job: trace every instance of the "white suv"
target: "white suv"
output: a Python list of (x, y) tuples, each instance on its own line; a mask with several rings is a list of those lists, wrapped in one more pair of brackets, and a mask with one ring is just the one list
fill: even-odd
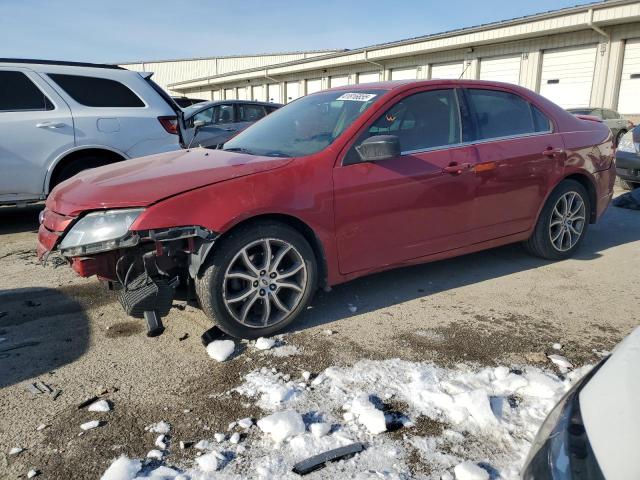
[(165, 92), (150, 79), (151, 74), (134, 72), (116, 66), (35, 60), (0, 59), (0, 204), (19, 204), (44, 199), (55, 185), (83, 170), (127, 159), (181, 148), (180, 129), (182, 123), (180, 109)]

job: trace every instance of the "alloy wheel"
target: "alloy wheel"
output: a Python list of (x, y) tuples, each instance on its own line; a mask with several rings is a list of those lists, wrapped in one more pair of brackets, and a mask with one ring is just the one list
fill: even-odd
[(272, 238), (265, 238), (248, 243), (233, 258), (225, 272), (222, 293), (225, 306), (236, 321), (248, 327), (261, 328), (274, 325), (282, 321), (297, 308), (303, 297), (307, 284), (307, 267), (301, 254), (293, 245), (283, 240)]
[(552, 211), (549, 227), (549, 236), (552, 244), (556, 250), (563, 252), (567, 251), (574, 247), (581, 237), (585, 227), (586, 213), (585, 203), (580, 195), (573, 190), (562, 195), (558, 200)]

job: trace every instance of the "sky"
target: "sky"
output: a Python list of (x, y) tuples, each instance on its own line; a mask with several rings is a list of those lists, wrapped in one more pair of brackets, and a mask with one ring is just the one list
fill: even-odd
[(469, 0), (442, 1), (420, 0), (324, 0), (320, 1), (260, 0), (106, 0), (0, 0), (0, 57), (119, 63), (138, 60), (185, 58), (258, 53), (354, 48), (477, 25), (592, 2), (588, 0)]

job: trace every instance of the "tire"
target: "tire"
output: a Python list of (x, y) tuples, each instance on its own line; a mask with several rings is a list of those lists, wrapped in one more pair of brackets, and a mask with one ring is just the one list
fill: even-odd
[(637, 188), (640, 188), (640, 183), (631, 182), (623, 179), (619, 178), (620, 185), (622, 189), (627, 190), (633, 190)]
[(105, 165), (111, 163), (109, 160), (99, 156), (91, 155), (77, 158), (60, 169), (55, 175), (54, 179), (51, 183), (50, 190), (54, 188), (55, 186), (85, 170)]
[[(305, 307), (314, 294), (317, 287), (317, 261), (313, 250), (304, 237), (296, 230), (282, 223), (269, 221), (250, 224), (232, 232), (215, 246), (196, 282), (196, 291), (202, 310), (226, 333), (237, 338), (251, 339), (271, 335), (291, 324)], [(265, 269), (266, 241), (271, 251), (269, 266)], [(251, 266), (245, 263), (244, 251)], [(298, 287), (300, 291), (293, 289), (292, 284)], [(274, 264), (282, 253), (279, 263)]]
[[(556, 187), (548, 198), (541, 212), (531, 237), (524, 244), (527, 251), (535, 256), (551, 260), (561, 260), (571, 257), (578, 248), (587, 233), (591, 209), (589, 196), (585, 188), (578, 182), (574, 180), (564, 180)], [(558, 212), (562, 213), (564, 208), (561, 199), (571, 199), (575, 202), (579, 198), (582, 203), (582, 207), (572, 202), (568, 208), (573, 211), (578, 208), (577, 213), (571, 217), (566, 218), (562, 215), (558, 215)], [(565, 233), (559, 233), (560, 237), (555, 237), (563, 228)], [(576, 231), (580, 231), (577, 240), (575, 240)], [(576, 220), (582, 215), (582, 220)], [(554, 212), (557, 205), (558, 209)]]

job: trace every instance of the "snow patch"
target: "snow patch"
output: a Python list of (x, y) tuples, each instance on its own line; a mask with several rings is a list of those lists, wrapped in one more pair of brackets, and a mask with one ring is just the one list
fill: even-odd
[(88, 410), (88, 411), (95, 412), (109, 412), (111, 409), (109, 402), (105, 400), (99, 400), (89, 405)]
[(257, 425), (263, 432), (269, 434), (277, 444), (287, 439), (305, 432), (305, 426), (301, 415), (297, 412), (292, 410), (278, 412), (258, 420)]
[(320, 438), (328, 434), (331, 429), (331, 425), (327, 423), (314, 423), (309, 426), (309, 429), (313, 436), (317, 438)]
[(213, 472), (217, 470), (219, 466), (221, 461), (224, 460), (224, 456), (217, 452), (212, 452), (196, 458), (196, 462), (199, 469), (203, 472), (208, 473)]
[(81, 424), (80, 427), (84, 431), (96, 428), (100, 426), (100, 422), (96, 420), (92, 421), (91, 421)]
[(222, 362), (228, 359), (232, 355), (235, 350), (235, 343), (230, 340), (217, 340), (212, 342), (207, 345), (206, 350), (209, 356), (219, 362)]
[(138, 460), (129, 459), (126, 455), (122, 455), (122, 456), (112, 462), (112, 463), (104, 473), (101, 478), (101, 480), (130, 480), (134, 479), (141, 468), (142, 462)]
[(487, 471), (480, 467), (476, 464), (472, 462), (467, 461), (459, 464), (454, 467), (454, 471), (456, 480), (489, 480), (489, 475)]
[(557, 354), (548, 355), (549, 360), (557, 366), (561, 373), (565, 373), (569, 371), (569, 370), (573, 368), (573, 364), (565, 357)]
[(19, 447), (15, 447), (11, 448), (8, 454), (11, 455), (16, 455), (24, 451), (24, 449)]
[(378, 434), (386, 431), (386, 423), (384, 413), (376, 408), (370, 400), (368, 394), (362, 394), (353, 400), (349, 407), (350, 411), (358, 421), (361, 424), (372, 434)]
[(165, 421), (161, 421), (150, 425), (145, 428), (145, 430), (154, 433), (167, 434), (169, 433), (171, 428), (169, 423), (165, 422)]
[(255, 347), (260, 350), (268, 350), (272, 348), (275, 344), (275, 340), (270, 338), (261, 337), (257, 339), (255, 343)]

